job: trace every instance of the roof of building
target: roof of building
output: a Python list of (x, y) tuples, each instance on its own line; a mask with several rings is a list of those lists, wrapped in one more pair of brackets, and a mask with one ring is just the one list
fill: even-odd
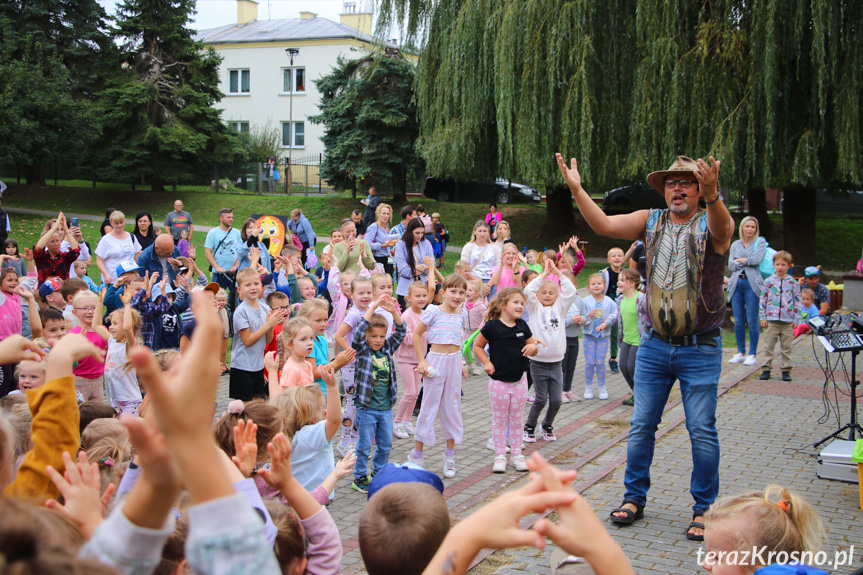
[(230, 43), (275, 42), (307, 40), (342, 39), (353, 39), (373, 43), (373, 37), (349, 26), (320, 17), (315, 17), (306, 19), (295, 18), (260, 21), (252, 21), (244, 25), (234, 24), (199, 31), (195, 38), (209, 44)]

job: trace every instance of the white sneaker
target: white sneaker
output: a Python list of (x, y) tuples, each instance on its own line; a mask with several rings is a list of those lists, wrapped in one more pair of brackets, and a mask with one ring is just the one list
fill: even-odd
[(424, 469), (424, 457), (414, 458), (412, 449), (408, 456), (407, 462), (417, 466)]
[(483, 369), (477, 366), (474, 366), (471, 370), (471, 374), (475, 376), (480, 375), (484, 373)]
[(607, 400), (609, 397), (607, 390), (605, 387), (599, 387), (599, 391), (598, 396), (600, 400)]
[(567, 393), (562, 393), (561, 402), (562, 404), (568, 403), (571, 401), (569, 397), (565, 394)]
[(408, 434), (410, 435), (414, 435), (415, 433), (415, 429), (411, 422), (409, 421), (406, 421), (402, 422), (403, 427)]
[(747, 355), (744, 361), (743, 360), (743, 365), (748, 366), (750, 366), (755, 365), (756, 361), (756, 355)]
[(514, 467), (516, 471), (523, 472), (528, 471), (528, 468), (526, 464), (526, 460), (524, 455), (519, 455), (515, 456), (511, 456), (510, 460), (510, 464)]
[(506, 469), (506, 465), (507, 465), (505, 456), (504, 456), (494, 458), (493, 470), (492, 468), (493, 473), (505, 473)]
[(454, 461), (454, 457), (447, 457), (445, 452), (443, 456), (444, 462), (444, 478), (452, 478), (456, 475), (456, 470)]
[(584, 394), (584, 399), (593, 399), (593, 392), (592, 388), (586, 388)]
[[(489, 438), (489, 439), (486, 445), (486, 448), (491, 451), (495, 451), (494, 441), (493, 438)], [(506, 453), (510, 452), (510, 448), (508, 443), (507, 441)]]
[(355, 451), (354, 445), (351, 443), (338, 443), (337, 449), (342, 458), (344, 458)]
[(734, 364), (738, 364), (744, 361), (745, 357), (743, 353), (736, 353), (729, 361), (729, 363)]
[(397, 437), (401, 439), (408, 439), (409, 435), (407, 431), (404, 426), (404, 424), (400, 422), (394, 426), (393, 430), (393, 434)]

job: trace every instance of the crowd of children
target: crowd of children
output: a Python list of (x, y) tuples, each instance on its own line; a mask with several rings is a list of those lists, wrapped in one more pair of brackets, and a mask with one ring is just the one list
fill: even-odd
[[(423, 573), (446, 565), (449, 573), (463, 573), (480, 548), (525, 544), (542, 546), (547, 536), (567, 552), (587, 559), (597, 573), (632, 573), (627, 559), (571, 485), (574, 475), (551, 466), (539, 454), (525, 458), (522, 443), (555, 442), (554, 421), (562, 405), (579, 399), (571, 389), (579, 352), (583, 354), (584, 399), (607, 400), (606, 357), (613, 372), (619, 367), (632, 391), (639, 337), (646, 329), (646, 303), (638, 271), (621, 268), (628, 256), (619, 247), (608, 251), (609, 267), (586, 278), (587, 297), (577, 295), (577, 275), (586, 265), (576, 237), (554, 250), (519, 250), (499, 220), (507, 235), (488, 279), (473, 276), (469, 262), (459, 262), (453, 275), (429, 274), (428, 283), (411, 282), (405, 291), (403, 308), (395, 297), (393, 278), (379, 263), (369, 270), (363, 256), (342, 273), (334, 253), (342, 232), (335, 229), (316, 269), (306, 270), (293, 244), (270, 260), (264, 245), (247, 244), (245, 263), (236, 275), (237, 305), (231, 311), (226, 292), (198, 269), (188, 240), (172, 274), (149, 273), (132, 260), (119, 262), (108, 286), (96, 286), (79, 260), (72, 264), (76, 278), (38, 277), (33, 251), (7, 239), (0, 274), (0, 446), (0, 566), (18, 562), (31, 566), (20, 573), (185, 573), (339, 573), (342, 550), (338, 527), (327, 511), (339, 480), (352, 474), (351, 488), (370, 498), (359, 522), (360, 550), (369, 573)], [(436, 424), (444, 441), (442, 477), (457, 476), (456, 447), (465, 441), (461, 406), (463, 381), (469, 374), (488, 374), (494, 473), (535, 471), (525, 486), (500, 497), (451, 529), (441, 481), (424, 452), (437, 443)], [(806, 503), (781, 489), (718, 503), (705, 519), (716, 526), (707, 544), (718, 551), (731, 544), (719, 534), (749, 512), (791, 534), (765, 544), (803, 550), (816, 547), (818, 524)], [(799, 287), (787, 275), (791, 255), (778, 251), (760, 303), (766, 345), (783, 344), (783, 379), (790, 379), (786, 348), (800, 315)], [(429, 218), (436, 251), (422, 262), (431, 271), (443, 266), (447, 231), (436, 213)], [(517, 527), (523, 514), (556, 507), (559, 523), (542, 519), (530, 533)], [(224, 414), (213, 414), (219, 377), (228, 372), (230, 402)], [(406, 465), (389, 463), (394, 438), (414, 440)], [(47, 510), (22, 504), (24, 498), (48, 500)]]

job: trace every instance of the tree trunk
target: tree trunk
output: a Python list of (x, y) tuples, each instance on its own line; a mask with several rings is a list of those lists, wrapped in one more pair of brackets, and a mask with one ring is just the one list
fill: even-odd
[(407, 170), (401, 168), (393, 179), (395, 185), (393, 187), (393, 197), (392, 199), (393, 203), (406, 203), (407, 181)]
[(24, 166), (24, 173), (26, 181), (26, 187), (31, 188), (46, 185), (44, 163), (37, 164)]
[(790, 253), (796, 267), (812, 266), (818, 264), (815, 247), (816, 205), (814, 188), (798, 186), (790, 186), (783, 189), (784, 249)]
[(748, 210), (749, 214), (757, 219), (759, 224), (759, 231), (761, 236), (767, 239), (768, 242), (772, 242), (773, 236), (773, 227), (768, 215), (766, 203), (766, 194), (764, 188), (748, 188), (745, 195), (748, 199)]
[(164, 181), (160, 175), (153, 173), (150, 177), (151, 193), (161, 193), (165, 192)]
[(568, 187), (563, 185), (547, 188), (547, 207), (545, 229), (541, 231), (540, 236), (554, 238), (568, 236), (573, 234), (575, 230), (575, 221), (573, 207), (572, 196)]

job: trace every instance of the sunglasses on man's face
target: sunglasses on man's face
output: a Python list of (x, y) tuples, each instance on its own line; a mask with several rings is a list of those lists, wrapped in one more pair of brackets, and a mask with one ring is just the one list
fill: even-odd
[(695, 185), (696, 185), (696, 181), (692, 179), (665, 179), (665, 188), (672, 189), (679, 184), (681, 188), (686, 189), (690, 188)]

